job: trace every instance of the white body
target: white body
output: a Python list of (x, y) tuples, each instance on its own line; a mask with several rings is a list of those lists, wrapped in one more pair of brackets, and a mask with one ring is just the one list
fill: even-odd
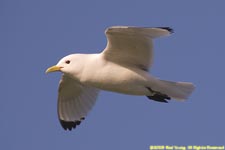
[[(84, 63), (85, 67), (85, 68), (89, 68), (91, 69), (83, 69), (78, 76), (78, 80), (83, 84), (84, 84), (98, 88), (98, 89), (112, 91), (126, 94), (137, 95), (149, 95), (149, 91), (146, 88), (147, 85), (148, 87), (148, 83), (150, 76), (146, 71), (137, 69), (138, 68), (134, 68), (127, 66), (126, 67), (110, 62), (108, 62), (101, 58), (103, 56), (100, 54), (95, 54), (91, 55), (83, 55), (85, 61), (85, 58), (92, 58), (86, 63)], [(77, 78), (75, 75), (73, 78)], [(94, 69), (97, 68), (99, 69)]]
[[(79, 56), (79, 67), (75, 67), (77, 72), (68, 73), (73, 79), (78, 81), (84, 85), (85, 85), (97, 88), (101, 90), (111, 91), (125, 94), (134, 95), (140, 95), (149, 96), (153, 94), (146, 88), (149, 87), (155, 91), (159, 91), (171, 97), (179, 100), (183, 100), (187, 98), (189, 94), (193, 91), (194, 87), (193, 84), (185, 82), (181, 82), (163, 81), (156, 78), (151, 75), (145, 70), (132, 66), (126, 65), (122, 65), (111, 62), (104, 59), (103, 53), (98, 54), (73, 54), (68, 56), (75, 57)], [(181, 88), (184, 87), (184, 89)]]

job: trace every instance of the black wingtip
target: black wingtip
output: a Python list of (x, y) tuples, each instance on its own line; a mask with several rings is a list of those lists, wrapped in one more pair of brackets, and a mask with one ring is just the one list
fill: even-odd
[(150, 99), (158, 102), (168, 103), (167, 99), (168, 100), (172, 99), (171, 98), (165, 95), (156, 95), (158, 94), (151, 96), (146, 96)]
[(80, 125), (81, 121), (85, 119), (83, 116), (80, 120), (72, 121), (65, 121), (60, 119), (60, 123), (64, 130), (68, 130), (71, 131), (71, 130), (76, 128), (76, 126)]
[(175, 32), (174, 31), (172, 28), (168, 27), (156, 27), (158, 28), (166, 30), (170, 32), (171, 34)]
[(148, 90), (152, 93), (154, 94), (151, 96), (147, 96), (148, 98), (155, 101), (160, 102), (168, 103), (168, 100), (172, 100), (171, 99), (168, 95), (160, 93), (161, 92), (153, 91), (151, 88), (147, 87)]

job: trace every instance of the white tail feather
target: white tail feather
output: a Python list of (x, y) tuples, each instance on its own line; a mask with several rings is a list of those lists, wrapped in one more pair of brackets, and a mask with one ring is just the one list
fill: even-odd
[(179, 100), (184, 100), (188, 98), (195, 88), (195, 87), (192, 83), (186, 82), (175, 82), (162, 80), (158, 80), (159, 82), (158, 81), (159, 85), (158, 83), (159, 92), (160, 92), (167, 95), (172, 98)]

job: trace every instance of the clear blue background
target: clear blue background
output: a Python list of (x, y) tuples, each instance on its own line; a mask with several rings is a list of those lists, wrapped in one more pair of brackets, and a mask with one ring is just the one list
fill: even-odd
[[(97, 150), (102, 149), (113, 150), (117, 149), (122, 150), (146, 150), (151, 145), (225, 145), (225, 122), (224, 118), (225, 110), (225, 100), (224, 96), (225, 90), (225, 45), (225, 0), (191, 0), (187, 1), (173, 0), (169, 1), (137, 0), (133, 1), (129, 0), (113, 0), (109, 1), (103, 0), (90, 1), (74, 0), (61, 1), (57, 0), (0, 0), (0, 66), (1, 70), (0, 77), (1, 82), (0, 89), (1, 93), (0, 108), (0, 150), (30, 149), (28, 150), (52, 149), (56, 150), (67, 149), (86, 150), (90, 149)], [(59, 124), (56, 111), (58, 82), (60, 78), (60, 73), (45, 74), (46, 68), (57, 63), (59, 59), (71, 53), (97, 53), (104, 49), (106, 42), (104, 32), (105, 28), (112, 25), (153, 26), (169, 26), (175, 29), (173, 36), (155, 39), (154, 64), (150, 72), (159, 78), (178, 81), (190, 81), (196, 85), (196, 89), (187, 102), (172, 101), (168, 104), (159, 103), (148, 100), (146, 97), (132, 96), (102, 91), (96, 104), (83, 123), (73, 131), (64, 131)]]

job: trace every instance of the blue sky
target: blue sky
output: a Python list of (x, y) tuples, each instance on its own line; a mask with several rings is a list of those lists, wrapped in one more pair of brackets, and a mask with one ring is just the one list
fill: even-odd
[[(224, 91), (225, 75), (224, 67), (225, 61), (225, 48), (224, 44), (225, 26), (225, 1), (221, 0), (195, 1), (196, 0), (182, 1), (178, 0), (164, 1), (160, 0), (156, 1), (151, 0), (135, 1), (126, 0), (122, 1), (116, 0), (110, 1), (100, 0), (92, 1), (70, 0), (66, 1), (52, 0), (0, 0), (0, 16), (1, 20), (0, 27), (1, 72), (0, 76), (1, 84), (0, 116), (1, 120), (0, 127), (0, 149), (10, 150), (19, 149), (28, 149), (32, 150), (49, 149), (59, 150), (60, 149), (92, 150), (103, 149), (111, 150), (118, 149), (123, 149), (135, 150), (148, 149), (149, 145), (225, 145), (225, 123), (224, 119), (225, 109)], [(45, 74), (46, 68), (57, 63), (60, 58), (72, 53), (97, 53), (104, 49), (106, 42), (104, 32), (105, 28), (112, 25), (153, 26), (171, 26), (175, 31), (174, 35), (155, 40), (154, 61), (151, 73), (159, 78), (178, 81), (190, 81), (196, 85), (196, 89), (190, 98), (185, 102), (172, 101), (168, 104), (164, 104), (150, 101), (144, 96), (132, 96), (102, 91), (96, 104), (83, 123), (72, 132), (64, 131), (59, 124), (56, 111), (58, 82), (60, 78), (60, 73)]]

